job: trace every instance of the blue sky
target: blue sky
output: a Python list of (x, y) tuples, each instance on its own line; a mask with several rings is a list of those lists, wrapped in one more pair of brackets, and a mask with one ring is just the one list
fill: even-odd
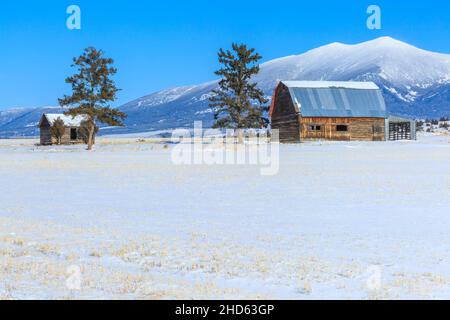
[[(233, 42), (244, 42), (253, 47), (264, 57), (263, 61), (299, 53), (332, 42), (356, 43), (387, 35), (428, 50), (450, 53), (450, 4), (447, 0), (409, 1), (346, 0), (334, 1), (262, 1), (229, 0), (225, 1), (200, 0), (182, 1), (64, 0), (44, 1), (4, 0), (0, 5), (0, 108), (55, 105), (58, 97), (70, 91), (64, 80), (71, 72), (70, 66), (72, 57), (79, 55), (86, 46), (95, 46), (102, 49), (114, 59), (119, 70), (116, 81), (121, 90), (116, 106), (152, 92), (169, 87), (201, 83), (215, 78), (213, 73), (218, 67), (216, 53), (219, 47), (227, 47)], [(382, 30), (369, 30), (366, 26), (366, 8), (372, 4), (380, 5), (382, 12)], [(68, 30), (66, 26), (66, 8), (73, 3), (81, 8), (82, 30)]]

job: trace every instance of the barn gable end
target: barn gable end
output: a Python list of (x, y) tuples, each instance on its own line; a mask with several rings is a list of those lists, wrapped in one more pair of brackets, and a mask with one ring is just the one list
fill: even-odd
[(275, 92), (272, 102), (270, 113), (272, 129), (278, 129), (279, 133), (280, 141), (287, 142), (295, 142), (300, 140), (300, 119), (298, 107), (294, 104), (289, 88), (282, 83), (280, 83)]

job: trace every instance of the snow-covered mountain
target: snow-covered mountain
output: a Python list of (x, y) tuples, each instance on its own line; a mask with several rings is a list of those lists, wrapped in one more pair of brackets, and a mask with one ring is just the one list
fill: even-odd
[[(265, 63), (258, 80), (264, 85), (270, 86), (274, 81), (287, 78), (294, 80), (300, 79), (315, 80), (376, 80), (391, 83), (406, 90), (427, 88), (436, 84), (450, 83), (450, 55), (436, 53), (425, 51), (389, 37), (385, 37), (355, 45), (347, 45), (340, 43), (333, 43), (307, 52), (301, 55), (282, 58)], [(407, 97), (403, 98), (409, 101)]]
[[(261, 72), (254, 79), (269, 98), (279, 80), (317, 80), (354, 81), (374, 81), (382, 88), (389, 110), (393, 114), (412, 117), (438, 117), (450, 115), (450, 55), (426, 51), (389, 37), (384, 37), (354, 45), (334, 43), (311, 50), (305, 53), (272, 60), (261, 65)], [(134, 132), (167, 129), (181, 127), (192, 127), (194, 120), (203, 120), (205, 126), (213, 123), (213, 113), (208, 106), (208, 99), (211, 95), (210, 91), (217, 86), (217, 80), (200, 85), (181, 87), (160, 91), (127, 103), (119, 108), (128, 114), (127, 127), (118, 130), (122, 132)], [(9, 129), (20, 130), (20, 126), (26, 125), (24, 121), (9, 121)], [(0, 113), (0, 137), (5, 129), (2, 124), (3, 115)], [(109, 128), (102, 132), (110, 132)]]
[[(389, 110), (393, 114), (411, 117), (438, 117), (450, 115), (450, 55), (426, 51), (389, 37), (384, 37), (354, 45), (334, 43), (311, 50), (303, 54), (290, 56), (270, 61), (261, 65), (261, 72), (254, 79), (269, 98), (279, 80), (317, 80), (354, 81), (374, 81), (382, 88)], [(133, 101), (120, 108), (129, 114), (128, 128), (123, 130), (138, 131), (144, 129), (162, 129), (187, 126), (192, 126), (194, 119), (204, 121), (207, 125), (211, 124), (213, 114), (208, 105), (209, 92), (217, 86), (217, 82), (210, 82), (202, 85), (176, 88), (155, 93)]]

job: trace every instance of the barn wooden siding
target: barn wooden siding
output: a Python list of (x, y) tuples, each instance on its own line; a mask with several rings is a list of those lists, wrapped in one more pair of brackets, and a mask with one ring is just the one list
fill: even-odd
[[(306, 118), (300, 117), (300, 139), (305, 140), (324, 139), (338, 141), (350, 141), (354, 140), (363, 141), (385, 141), (385, 118)], [(338, 126), (347, 126), (347, 131), (337, 131)], [(320, 130), (312, 130), (311, 127), (320, 127)]]

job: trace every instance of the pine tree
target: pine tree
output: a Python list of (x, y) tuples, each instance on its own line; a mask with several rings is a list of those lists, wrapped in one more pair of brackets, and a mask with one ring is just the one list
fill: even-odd
[(237, 129), (240, 134), (241, 129), (248, 128), (260, 128), (267, 127), (268, 121), (264, 117), (264, 112), (267, 108), (264, 106), (268, 101), (261, 90), (257, 88), (257, 83), (251, 82), (251, 78), (260, 71), (259, 65), (257, 63), (262, 57), (252, 48), (249, 50), (245, 44), (240, 45), (232, 43), (232, 51), (220, 49), (218, 54), (219, 62), (223, 65), (221, 69), (214, 73), (222, 78), (219, 83), (219, 89), (213, 91), (213, 95), (210, 99), (210, 105), (215, 111), (214, 117), (216, 121), (213, 128), (228, 128)]
[(64, 122), (59, 116), (53, 123), (50, 128), (52, 136), (57, 140), (57, 144), (61, 146), (62, 138), (64, 136), (66, 128)]
[(74, 116), (81, 115), (87, 115), (90, 120), (86, 123), (88, 126), (88, 136), (87, 140), (88, 150), (92, 149), (96, 132), (96, 123), (104, 123), (113, 126), (124, 126), (122, 121), (126, 118), (126, 114), (116, 109), (110, 108), (109, 103), (115, 101), (117, 92), (119, 91), (111, 77), (117, 73), (117, 69), (111, 66), (115, 62), (110, 58), (105, 58), (102, 50), (98, 50), (92, 47), (88, 47), (80, 57), (73, 59), (72, 67), (77, 68), (77, 74), (67, 78), (65, 82), (72, 86), (72, 95), (59, 99), (60, 106), (69, 106), (70, 108), (66, 115)]

